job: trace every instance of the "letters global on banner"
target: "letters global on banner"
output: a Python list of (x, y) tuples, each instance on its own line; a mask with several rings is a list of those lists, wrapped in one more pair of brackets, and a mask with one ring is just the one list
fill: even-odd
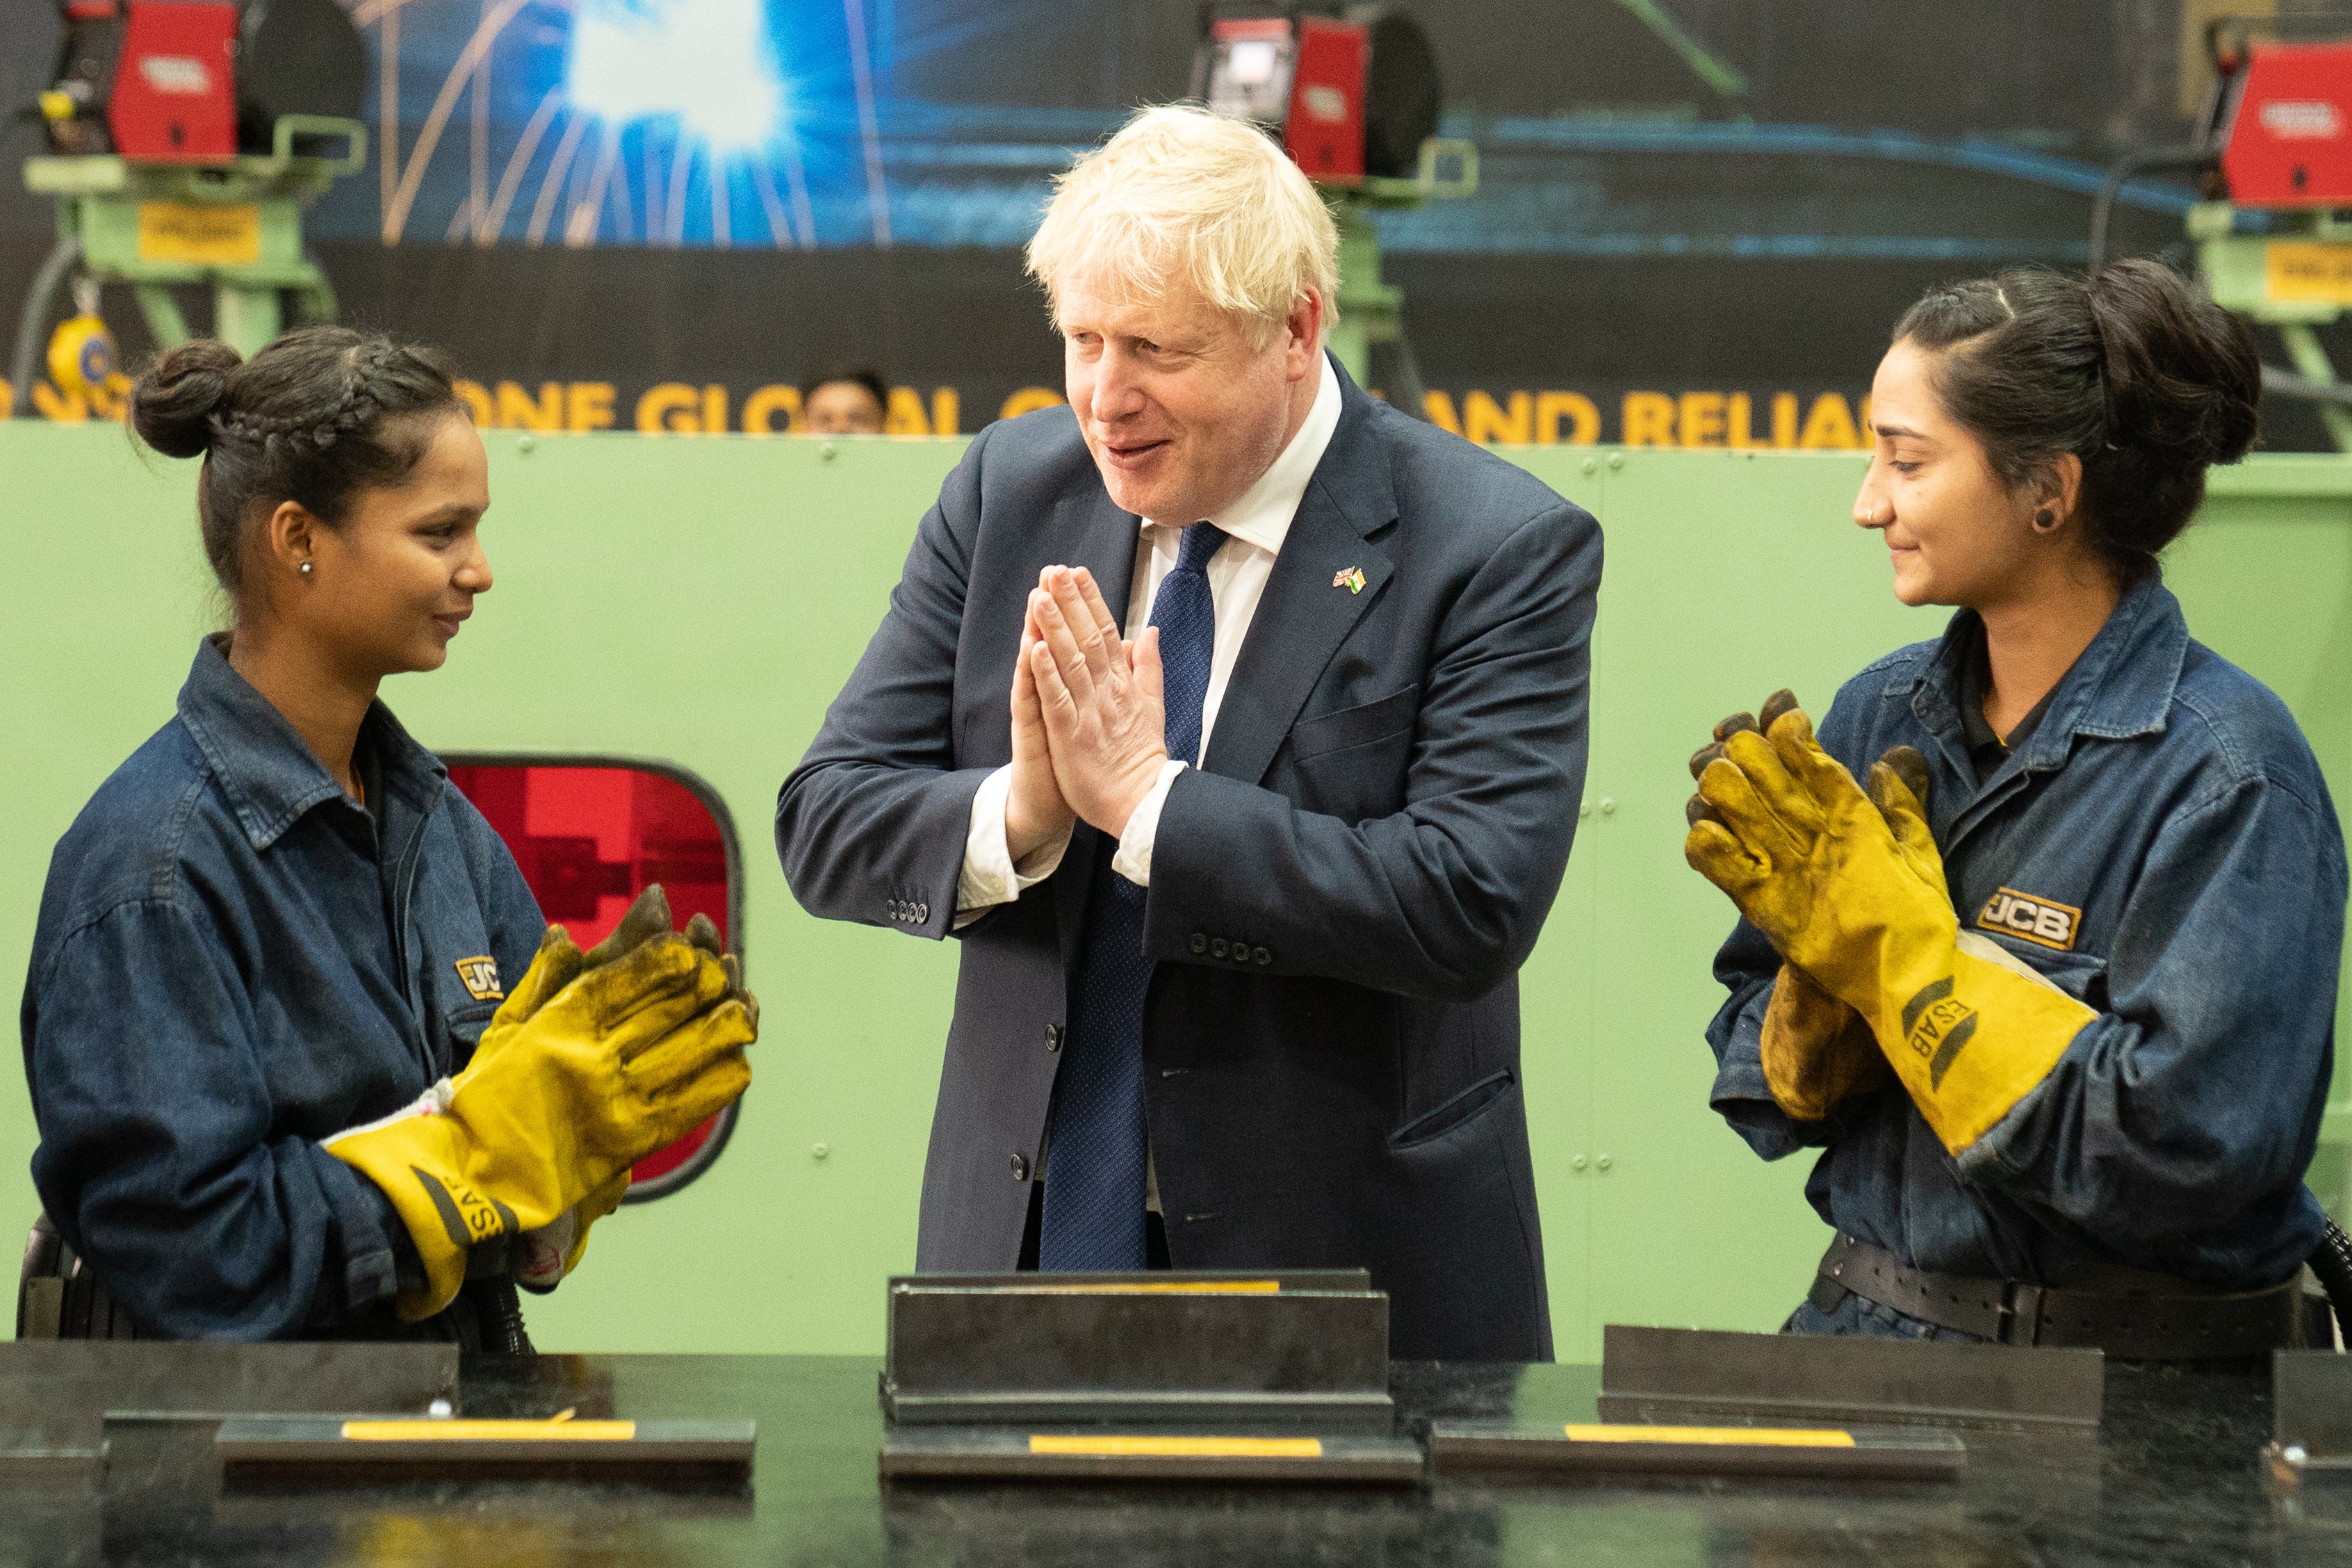
[[(1869, 400), (1836, 392), (1644, 391), (1594, 395), (1570, 389), (1428, 390), (1423, 410), (1432, 423), (1480, 444), (1594, 445), (1742, 450), (1867, 450)], [(738, 388), (720, 383), (659, 382), (638, 387), (606, 380), (537, 381), (459, 379), (457, 388), (482, 428), (579, 433), (618, 430), (654, 435), (804, 435), (800, 388), (784, 381)], [(960, 436), (996, 418), (1010, 418), (1065, 401), (1056, 388), (1034, 384), (1012, 388), (900, 385), (890, 388), (884, 433), (902, 437)], [(31, 415), (61, 423), (122, 417), (120, 390), (92, 402), (37, 380), (31, 390)], [(10, 413), (8, 387), (0, 382), (0, 418)], [(990, 411), (975, 423), (964, 417), (967, 403)]]
[[(1425, 414), (1433, 424), (1482, 444), (1592, 445), (1608, 441), (1630, 446), (1747, 450), (1867, 450), (1868, 400), (1833, 392), (1625, 392), (1613, 399), (1606, 417), (1601, 399), (1572, 390), (1468, 391), (1430, 390), (1424, 396)], [(789, 384), (771, 384), (739, 395), (727, 385), (664, 382), (640, 392), (625, 425), (620, 390), (607, 382), (541, 383), (535, 390), (509, 381), (460, 384), (460, 390), (485, 427), (579, 431), (632, 427), (646, 434), (803, 434), (799, 390)], [(958, 387), (891, 389), (885, 433), (901, 436), (951, 436), (966, 433), (961, 414), (966, 400)], [(994, 418), (1010, 418), (1065, 401), (1054, 388), (1028, 384), (999, 398), (974, 399), (981, 408), (995, 404)]]

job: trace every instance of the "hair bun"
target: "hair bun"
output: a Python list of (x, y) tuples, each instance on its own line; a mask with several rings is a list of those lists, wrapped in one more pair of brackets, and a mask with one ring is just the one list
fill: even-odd
[(2102, 341), (2110, 413), (2108, 443), (2126, 451), (2161, 452), (2197, 466), (2234, 462), (2244, 456), (2259, 434), (2260, 354), (2245, 324), (2204, 296), (2181, 274), (2153, 259), (2133, 258), (2111, 263), (2087, 280), (2087, 301)]
[(140, 437), (153, 449), (172, 458), (193, 458), (208, 451), (214, 437), (212, 421), (223, 400), (230, 374), (243, 363), (236, 350), (217, 340), (199, 338), (170, 350), (139, 376), (131, 393), (131, 420)]

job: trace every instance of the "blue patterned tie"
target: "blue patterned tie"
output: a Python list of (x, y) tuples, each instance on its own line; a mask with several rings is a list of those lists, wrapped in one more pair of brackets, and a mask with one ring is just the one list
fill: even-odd
[[(1061, 1069), (1050, 1138), (1038, 1262), (1044, 1270), (1139, 1270), (1145, 1267), (1145, 1177), (1148, 1145), (1141, 1053), (1145, 1002), (1155, 963), (1142, 952), (1147, 891), (1111, 871), (1112, 849), (1106, 846), (1097, 863), (1074, 1017)], [(1214, 606), (1205, 567), (1227, 536), (1205, 521), (1185, 529), (1178, 562), (1157, 590), (1150, 624), (1160, 628), (1166, 747), (1171, 758), (1197, 764), (1214, 642)]]

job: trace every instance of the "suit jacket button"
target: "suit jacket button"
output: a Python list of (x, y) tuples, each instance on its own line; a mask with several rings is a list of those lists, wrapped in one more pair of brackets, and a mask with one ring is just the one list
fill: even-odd
[(1234, 960), (1238, 963), (1248, 963), (1250, 955), (1250, 946), (1244, 940), (1234, 939), (1231, 945), (1231, 951)]
[(1191, 935), (1189, 942), (1191, 952), (1197, 955), (1204, 952), (1208, 945), (1207, 939), (1202, 933), (1195, 932)]
[(1224, 939), (1213, 939), (1210, 943), (1211, 955), (1221, 960), (1228, 955), (1228, 944)]
[(1269, 950), (1263, 946), (1258, 946), (1253, 950), (1251, 956), (1258, 965), (1268, 965), (1272, 961), (1272, 955)]
[(1014, 1152), (1010, 1158), (1010, 1167), (1013, 1177), (1017, 1181), (1024, 1182), (1028, 1179), (1029, 1170), (1029, 1162), (1024, 1153)]
[(922, 902), (916, 906), (917, 921), (927, 923), (929, 919), (929, 907), (927, 902)]
[(1062, 1043), (1063, 1026), (1049, 1023), (1045, 1027), (1045, 1048), (1050, 1052), (1058, 1050)]

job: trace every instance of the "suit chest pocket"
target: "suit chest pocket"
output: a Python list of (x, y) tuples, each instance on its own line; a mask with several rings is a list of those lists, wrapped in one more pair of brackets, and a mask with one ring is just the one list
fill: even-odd
[(1416, 729), (1420, 690), (1416, 684), (1378, 700), (1302, 721), (1293, 728), (1289, 742), (1291, 765), (1301, 777), (1300, 805), (1355, 821), (1389, 815), (1402, 807), (1406, 770)]

